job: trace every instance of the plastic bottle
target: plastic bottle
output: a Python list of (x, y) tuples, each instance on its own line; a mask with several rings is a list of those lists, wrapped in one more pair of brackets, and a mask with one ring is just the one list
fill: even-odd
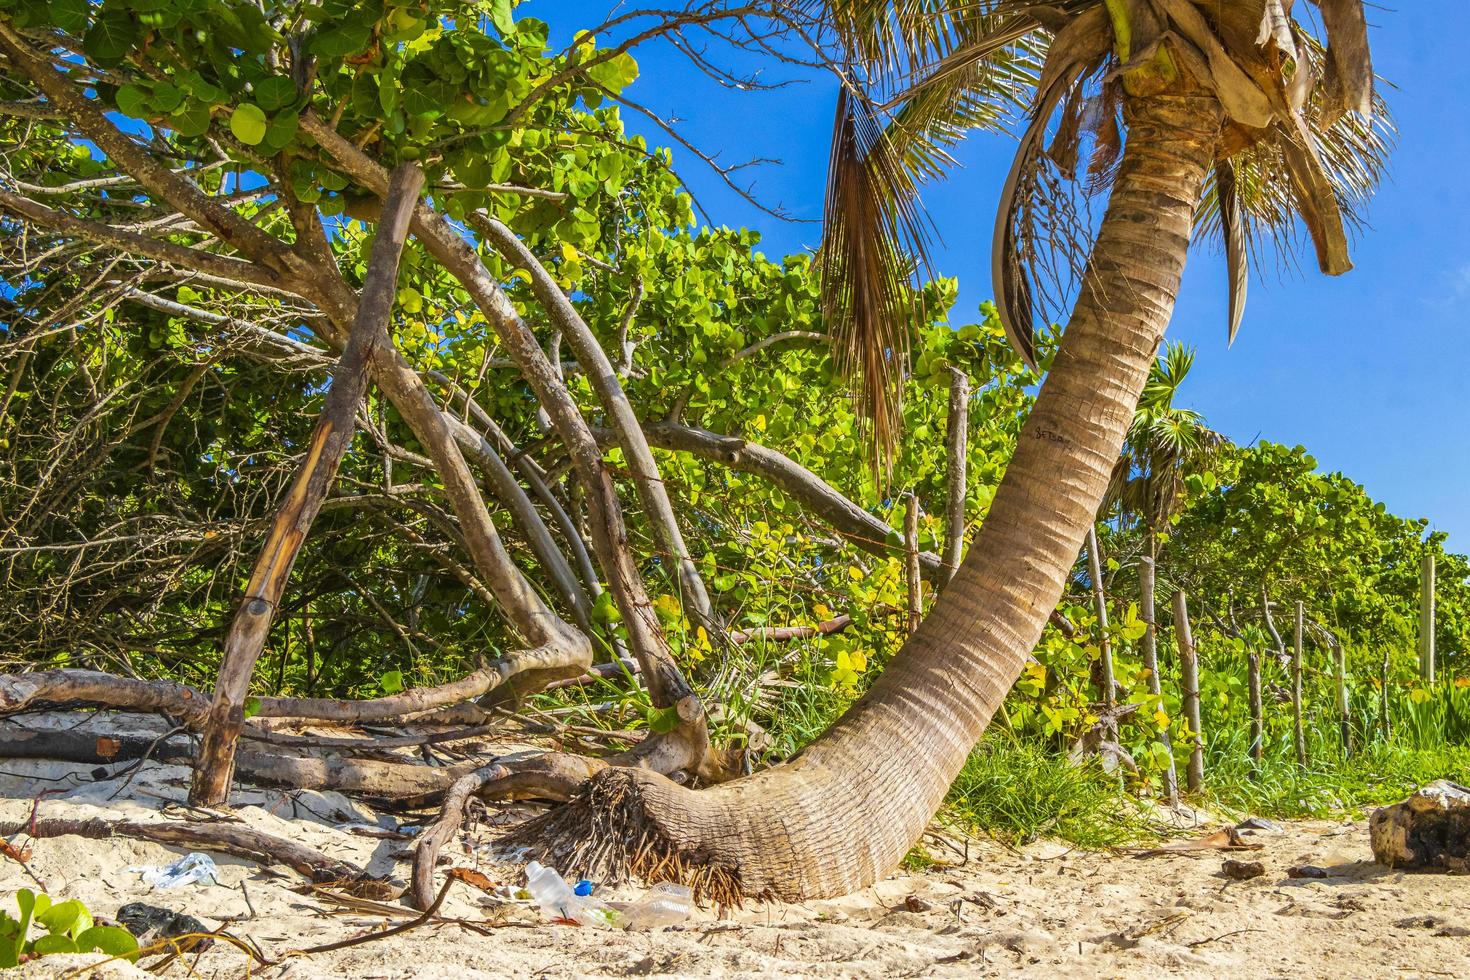
[(640, 899), (624, 909), (623, 916), (626, 928), (631, 929), (649, 930), (682, 924), (688, 919), (693, 907), (692, 891), (686, 886), (669, 882), (662, 882), (655, 885)]
[(577, 896), (570, 885), (553, 869), (532, 860), (526, 867), (527, 879), (527, 890), (546, 915), (554, 919), (567, 919), (586, 925), (604, 928), (618, 928), (621, 924), (619, 913), (593, 898)]

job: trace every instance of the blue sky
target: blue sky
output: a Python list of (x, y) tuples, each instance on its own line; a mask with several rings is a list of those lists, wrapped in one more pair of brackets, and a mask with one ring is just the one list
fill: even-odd
[[(1470, 5), (1460, 0), (1413, 0), (1394, 11), (1370, 4), (1376, 70), (1395, 86), (1387, 93), (1400, 133), (1391, 176), (1369, 211), (1370, 226), (1354, 245), (1355, 270), (1337, 279), (1320, 276), (1313, 266), (1254, 277), (1244, 326), (1233, 348), (1225, 349), (1225, 271), (1212, 246), (1199, 247), (1192, 256), (1169, 337), (1200, 348), (1183, 400), (1240, 443), (1259, 438), (1307, 446), (1325, 469), (1343, 471), (1401, 516), (1430, 518), (1432, 527), (1450, 532), (1452, 550), (1470, 550), (1470, 341), (1465, 332), (1470, 293), (1470, 67), (1461, 41), (1470, 36)], [(628, 94), (677, 124), (687, 139), (728, 164), (763, 156), (783, 161), (736, 176), (754, 183), (760, 198), (812, 221), (796, 224), (775, 219), (746, 204), (690, 153), (674, 149), (679, 173), (716, 222), (759, 229), (769, 255), (788, 254), (817, 241), (834, 91), (824, 78), (772, 92), (733, 92), (717, 86), (668, 45), (655, 44), (636, 51), (643, 74)], [(989, 236), (998, 194), (1014, 148), (1006, 137), (977, 134), (956, 153), (962, 166), (947, 183), (928, 189), (924, 200), (944, 242), (936, 251), (937, 271), (961, 281), (955, 321), (965, 323), (989, 293)], [(613, 0), (526, 0), (517, 13), (550, 20), (557, 35), (601, 23), (615, 6)], [(626, 112), (630, 128), (663, 145), (670, 142), (646, 121)], [(794, 77), (773, 64), (768, 75)], [(725, 57), (721, 63), (754, 65)]]

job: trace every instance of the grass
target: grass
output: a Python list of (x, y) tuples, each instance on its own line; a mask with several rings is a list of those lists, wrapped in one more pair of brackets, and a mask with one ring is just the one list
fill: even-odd
[(1207, 776), (1206, 804), (1222, 811), (1286, 818), (1319, 818), (1345, 813), (1360, 817), (1365, 809), (1401, 800), (1415, 789), (1431, 781), (1448, 778), (1463, 782), (1470, 774), (1470, 747), (1448, 746), (1424, 749), (1398, 744), (1375, 743), (1345, 761), (1336, 752), (1299, 769), (1292, 757), (1277, 755), (1266, 758), (1257, 772), (1242, 755), (1229, 754), (1217, 759)]
[[(1094, 761), (1080, 766), (1039, 746), (993, 732), (978, 745), (951, 789), (945, 808), (949, 817), (966, 828), (1016, 845), (1045, 837), (1088, 849), (1103, 849), (1139, 843), (1156, 835), (1143, 808), (1116, 776), (1104, 773)], [(1456, 745), (1423, 750), (1406, 745), (1376, 743), (1345, 761), (1337, 751), (1319, 753), (1317, 763), (1300, 770), (1287, 745), (1277, 746), (1257, 770), (1250, 763), (1242, 746), (1213, 744), (1206, 771), (1206, 791), (1197, 802), (1228, 817), (1251, 815), (1282, 819), (1326, 817), (1339, 814), (1361, 815), (1367, 808), (1398, 801), (1418, 787), (1437, 779), (1470, 780), (1470, 747)]]
[(1078, 766), (1040, 747), (997, 732), (986, 737), (974, 751), (952, 787), (946, 804), (950, 816), (972, 830), (986, 833), (1009, 843), (1025, 843), (1044, 836), (1090, 849), (1102, 849), (1134, 843), (1148, 835), (1146, 822), (1116, 775), (1105, 774), (1095, 761)]

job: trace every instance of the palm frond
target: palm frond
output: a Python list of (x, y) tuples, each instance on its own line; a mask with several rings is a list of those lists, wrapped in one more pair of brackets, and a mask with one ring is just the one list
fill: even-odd
[[(837, 353), (837, 367), (852, 381), (860, 416), (869, 427), (879, 479), (888, 470), (899, 438), (900, 380), (912, 326), (923, 313), (909, 279), (916, 272), (928, 273), (931, 229), (918, 198), (918, 184), (942, 178), (954, 162), (948, 151), (975, 128), (1000, 128), (1022, 104), (1040, 66), (1037, 49), (997, 42), (996, 21), (984, 4), (913, 0), (885, 4), (846, 0), (832, 4), (831, 17), (848, 62), (834, 124), (821, 249), (823, 308)], [(914, 76), (924, 64), (941, 61), (961, 47), (985, 52), (939, 82), (918, 87), (878, 106), (877, 97), (898, 87), (895, 81)]]
[(1057, 154), (1067, 166), (1061, 169), (1043, 151), (1044, 137), (1058, 106), (1083, 100), (1083, 84), (1109, 57), (1111, 42), (1106, 12), (1097, 5), (1076, 16), (1053, 39), (1039, 84), (1036, 103), (1002, 191), (992, 242), (992, 280), (998, 316), (1011, 344), (1029, 368), (1036, 370), (1034, 332), (1038, 298), (1055, 297), (1077, 276), (1090, 250), (1090, 225), (1073, 211), (1065, 189), (1069, 172), (1076, 173), (1070, 150)]
[(1229, 285), (1227, 346), (1233, 345), (1243, 319), (1249, 283), (1249, 264), (1247, 254), (1247, 234), (1244, 215), (1237, 189), (1234, 164), (1228, 159), (1218, 162), (1214, 174), (1221, 231), (1223, 236)]
[[(1388, 107), (1376, 89), (1371, 95), (1371, 113), (1335, 111), (1331, 84), (1318, 84), (1312, 89), (1299, 117), (1302, 127), (1295, 139), (1304, 154), (1308, 139), (1331, 192), (1331, 200), (1349, 237), (1364, 224), (1364, 208), (1386, 175), (1396, 133)], [(1294, 260), (1304, 243), (1300, 218), (1306, 205), (1287, 159), (1286, 134), (1278, 128), (1268, 137), (1228, 157), (1233, 184), (1225, 192), (1233, 190), (1241, 217), (1238, 230), (1252, 263), (1260, 268), (1268, 254)], [(1237, 232), (1221, 211), (1221, 171), (1218, 167), (1196, 217), (1196, 233), (1201, 239), (1226, 240), (1227, 253), (1231, 250), (1228, 233)], [(1303, 69), (1319, 76), (1326, 69), (1327, 51), (1318, 39), (1303, 33), (1296, 38)], [(1325, 203), (1326, 195), (1318, 193), (1316, 208)]]
[(872, 439), (875, 475), (880, 481), (890, 470), (901, 426), (900, 373), (907, 359), (911, 329), (922, 314), (915, 291), (908, 287), (914, 271), (929, 271), (929, 224), (919, 205), (916, 182), (875, 118), (868, 103), (844, 88), (839, 97), (834, 127), (820, 255), (823, 313), (833, 340), (837, 369), (854, 382), (855, 401)]

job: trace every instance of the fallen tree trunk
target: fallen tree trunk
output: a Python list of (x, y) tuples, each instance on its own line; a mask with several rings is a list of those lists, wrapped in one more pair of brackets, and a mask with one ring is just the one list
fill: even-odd
[(235, 855), (262, 863), (287, 865), (316, 884), (329, 886), (358, 897), (380, 900), (391, 900), (401, 894), (402, 888), (389, 881), (371, 876), (362, 869), (330, 857), (312, 848), (235, 823), (190, 824), (174, 822), (150, 822), (130, 820), (38, 818), (33, 821), (17, 821), (0, 824), (0, 834), (9, 835), (25, 832), (38, 839), (66, 836), (78, 836), (94, 839), (125, 837), (148, 840), (167, 845), (183, 845)]
[[(182, 684), (165, 681), (141, 681), (100, 672), (65, 668), (24, 674), (0, 675), (0, 716), (72, 704), (91, 705), (136, 712), (162, 712), (179, 718), (193, 727), (203, 722), (210, 702), (202, 692)], [(477, 698), (520, 672), (536, 670), (539, 660), (557, 659), (557, 648), (554, 644), (534, 650), (515, 651), (499, 664), (482, 667), (460, 679), (433, 687), (417, 688), (381, 698), (362, 700), (262, 697), (255, 700), (253, 716), (257, 718), (293, 718), (344, 723), (396, 721)]]
[(30, 673), (0, 675), (0, 716), (70, 703), (99, 704), (122, 710), (145, 712), (162, 711), (191, 722), (201, 722), (209, 708), (209, 699), (196, 689), (170, 681), (143, 681), (96, 671), (73, 669), (55, 669)]
[[(290, 789), (329, 790), (387, 800), (429, 798), (444, 793), (455, 779), (474, 768), (474, 764), (441, 767), (355, 758), (347, 752), (331, 752), (316, 756), (297, 755), (274, 748), (267, 750), (246, 744), (237, 750), (237, 774), (253, 783)], [(197, 755), (188, 737), (39, 728), (12, 724), (0, 725), (0, 758), (45, 759), (89, 765), (103, 766), (146, 759), (160, 764), (195, 765)], [(371, 740), (363, 740), (363, 751), (373, 746)]]

